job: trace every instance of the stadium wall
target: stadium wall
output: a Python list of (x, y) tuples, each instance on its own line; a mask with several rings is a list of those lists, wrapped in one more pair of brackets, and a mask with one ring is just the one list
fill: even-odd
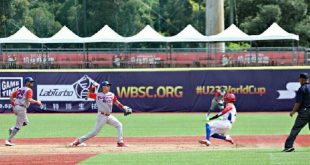
[[(220, 86), (225, 86), (228, 91), (236, 94), (237, 98), (236, 106), (239, 112), (255, 112), (266, 111), (270, 112), (291, 110), (294, 103), (295, 92), (299, 87), (298, 78), (299, 72), (310, 72), (310, 67), (289, 67), (260, 67), (238, 68), (195, 68), (173, 69), (137, 69), (73, 70), (2, 70), (0, 73), (0, 82), (1, 86), (0, 93), (0, 106), (1, 112), (11, 112), (9, 97), (11, 91), (22, 86), (24, 77), (32, 76), (36, 81), (33, 90), (35, 99), (41, 100), (44, 104), (40, 107), (36, 105), (31, 105), (28, 112), (96, 112), (96, 106), (94, 101), (86, 99), (87, 90), (93, 82), (99, 83), (103, 80), (108, 80), (113, 84), (111, 89), (123, 104), (131, 107), (137, 112), (200, 112), (207, 111), (216, 88)], [(115, 111), (120, 111), (116, 106)]]

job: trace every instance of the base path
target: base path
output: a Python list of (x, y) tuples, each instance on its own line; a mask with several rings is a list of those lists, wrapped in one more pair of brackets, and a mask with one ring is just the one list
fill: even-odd
[[(198, 143), (198, 140), (204, 139), (204, 137), (191, 136), (183, 137), (129, 137), (125, 138), (125, 141), (128, 146), (123, 148), (116, 147), (116, 137), (96, 137), (88, 140), (86, 146), (80, 147), (68, 147), (66, 146), (76, 138), (40, 138), (18, 139), (14, 139), (15, 146), (9, 147), (3, 146), (5, 145), (0, 146), (0, 164), (22, 164), (26, 162), (29, 164), (75, 164), (90, 157), (103, 153), (107, 153), (118, 152), (123, 153), (136, 152), (168, 152), (191, 151), (206, 151), (210, 150), (233, 149), (263, 148), (274, 147), (279, 147), (279, 152), (282, 148), (287, 135), (270, 135), (266, 136), (260, 135), (255, 136), (232, 136), (235, 142), (234, 146), (224, 141), (213, 139), (211, 146), (207, 147)], [(296, 140), (295, 145), (297, 147), (301, 147), (310, 146), (310, 135), (299, 135)]]

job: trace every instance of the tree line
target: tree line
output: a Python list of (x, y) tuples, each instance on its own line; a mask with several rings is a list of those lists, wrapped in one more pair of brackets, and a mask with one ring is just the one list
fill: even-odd
[[(205, 35), (205, 12), (206, 0), (125, 0), (57, 0), (0, 0), (0, 37), (7, 37), (14, 33), (24, 25), (35, 34), (39, 37), (49, 37), (56, 33), (61, 27), (65, 25), (78, 35), (83, 37), (92, 35), (105, 25), (107, 24), (119, 34), (125, 36), (132, 36), (141, 30), (145, 25), (149, 24), (157, 31), (164, 35), (169, 36), (175, 35), (183, 29), (186, 25), (191, 24), (199, 31)], [(259, 34), (262, 32), (274, 22), (276, 22), (288, 32), (295, 33), (300, 35), (300, 45), (306, 47), (310, 47), (310, 0), (225, 0), (225, 26), (227, 27), (232, 23), (236, 24), (242, 30), (248, 34)], [(273, 45), (282, 46), (284, 43), (275, 42), (259, 43), (259, 46)]]

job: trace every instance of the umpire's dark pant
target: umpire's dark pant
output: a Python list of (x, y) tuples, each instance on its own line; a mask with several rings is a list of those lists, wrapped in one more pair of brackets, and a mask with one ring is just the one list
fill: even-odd
[(285, 145), (285, 149), (290, 148), (292, 148), (295, 140), (297, 136), (303, 127), (308, 123), (309, 130), (310, 128), (310, 108), (303, 108), (298, 111), (298, 115), (295, 121), (293, 128), (291, 130), (290, 134), (286, 140)]

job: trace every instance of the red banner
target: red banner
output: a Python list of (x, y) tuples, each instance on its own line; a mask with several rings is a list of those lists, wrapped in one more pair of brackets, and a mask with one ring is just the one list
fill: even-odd
[(304, 52), (297, 52), (287, 51), (283, 52), (275, 51), (262, 51), (260, 52), (231, 52), (219, 53), (197, 52), (144, 52), (131, 52), (127, 53), (117, 52), (91, 52), (87, 53), (79, 52), (47, 52), (49, 53), (41, 52), (6, 52), (2, 53), (2, 60), (3, 64), (14, 64), (26, 66), (29, 65), (33, 66), (40, 65), (53, 64), (53, 65), (78, 67), (87, 63), (93, 67), (126, 67), (126, 65), (131, 66), (148, 66), (152, 65), (157, 66), (165, 65), (178, 66), (212, 66), (255, 65), (291, 65), (295, 64), (300, 65), (304, 64)]

